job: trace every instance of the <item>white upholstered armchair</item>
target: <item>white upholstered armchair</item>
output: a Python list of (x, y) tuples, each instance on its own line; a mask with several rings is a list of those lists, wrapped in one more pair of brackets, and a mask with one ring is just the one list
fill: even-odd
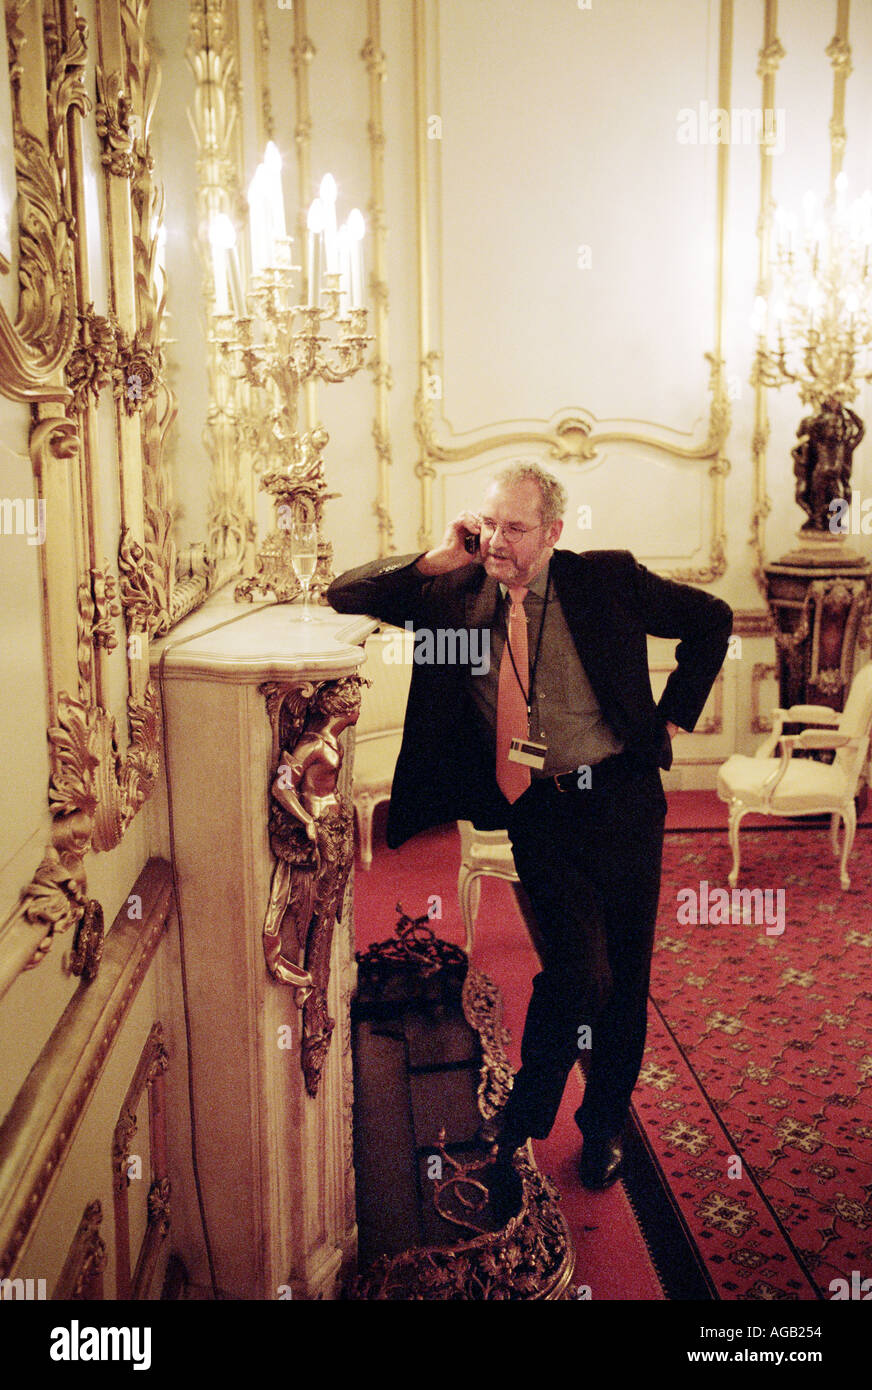
[[(872, 723), (872, 663), (868, 663), (855, 676), (843, 712), (817, 705), (799, 705), (773, 712), (773, 731), (752, 757), (733, 754), (720, 769), (718, 779), (718, 796), (729, 805), (729, 841), (734, 855), (728, 882), (735, 887), (740, 869), (739, 828), (742, 818), (750, 812), (781, 817), (831, 813), (830, 832), (833, 854), (839, 855), (839, 825), (844, 821), (844, 837), (841, 849), (840, 878), (842, 889), (851, 887), (846, 865), (853, 843), (856, 825), (855, 802), (867, 754)], [(834, 749), (835, 758), (831, 766), (809, 758), (793, 758), (795, 750)], [(812, 725), (799, 734), (783, 735), (784, 724)], [(780, 742), (781, 757), (772, 756)]]

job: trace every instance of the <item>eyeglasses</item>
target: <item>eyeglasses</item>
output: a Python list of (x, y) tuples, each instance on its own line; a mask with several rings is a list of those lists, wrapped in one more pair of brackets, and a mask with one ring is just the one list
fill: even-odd
[(517, 542), (521, 540), (528, 534), (543, 527), (541, 523), (534, 527), (525, 527), (517, 523), (499, 524), (492, 519), (482, 517), (481, 522), (481, 529), (492, 534), (501, 529), (504, 536), (511, 542)]

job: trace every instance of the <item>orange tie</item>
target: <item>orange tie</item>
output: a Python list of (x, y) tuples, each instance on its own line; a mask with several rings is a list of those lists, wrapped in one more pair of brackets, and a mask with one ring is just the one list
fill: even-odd
[(523, 602), (528, 590), (522, 586), (508, 589), (511, 605), (508, 621), (508, 640), (504, 647), (501, 660), (498, 685), (496, 736), (496, 774), (498, 785), (510, 803), (514, 803), (531, 784), (529, 767), (509, 760), (510, 742), (512, 738), (527, 738), (529, 734), (529, 721), (526, 697), (514, 669), (525, 683), (529, 681), (529, 663), (526, 616), (523, 607)]

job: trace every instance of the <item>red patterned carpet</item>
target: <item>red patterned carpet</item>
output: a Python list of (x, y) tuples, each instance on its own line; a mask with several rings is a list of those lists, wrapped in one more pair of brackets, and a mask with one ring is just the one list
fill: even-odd
[[(574, 1170), (580, 1146), (571, 1115), (581, 1095), (580, 1080), (571, 1078), (553, 1134), (535, 1148), (540, 1167), (557, 1181), (579, 1252), (575, 1280), (591, 1285), (593, 1299), (645, 1299), (677, 1298), (768, 1301), (830, 1299), (833, 1278), (872, 1277), (872, 913), (872, 825), (861, 825), (849, 864), (853, 888), (842, 893), (825, 826), (766, 825), (764, 830), (743, 830), (741, 887), (784, 888), (784, 932), (775, 936), (752, 924), (692, 924), (678, 921), (679, 891), (725, 885), (730, 862), (722, 805), (707, 793), (671, 794), (667, 837), (645, 1061), (633, 1101), (636, 1124), (627, 1179), (604, 1194), (585, 1193)], [(442, 897), (441, 935), (463, 944), (455, 886), (460, 847), (453, 827), (429, 833), (393, 853), (383, 846), (384, 809), (377, 813), (374, 869), (355, 878), (358, 946), (390, 933), (398, 898), (409, 910), (424, 911), (431, 894)], [(476, 936), (476, 962), (501, 988), (515, 1066), (535, 957), (508, 884), (484, 879)]]
[(685, 890), (725, 884), (731, 858), (723, 835), (703, 832), (668, 834), (652, 980), (648, 1045), (634, 1106), (647, 1143), (669, 1187), (674, 1208), (701, 1255), (715, 1297), (727, 1299), (831, 1299), (830, 1281), (872, 1274), (872, 921), (868, 886), (872, 880), (872, 832), (860, 828), (849, 865), (853, 889), (842, 892), (823, 826), (782, 832), (742, 831), (741, 887), (784, 888), (784, 933), (777, 935), (742, 921), (697, 925), (678, 921), (678, 905), (689, 901)]

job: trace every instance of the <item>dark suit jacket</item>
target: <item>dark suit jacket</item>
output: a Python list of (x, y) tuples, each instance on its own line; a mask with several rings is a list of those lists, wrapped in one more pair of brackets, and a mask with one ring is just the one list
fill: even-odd
[[(606, 721), (628, 749), (653, 766), (670, 767), (672, 756), (667, 720), (692, 731), (727, 652), (733, 612), (725, 602), (693, 587), (656, 576), (626, 551), (553, 551), (550, 575), (580, 658)], [(460, 818), (471, 819), (482, 829), (504, 825), (505, 806), (496, 787), (492, 755), (482, 737), (468, 692), (469, 670), (464, 664), (413, 664), (402, 744), (393, 784), (387, 831), (388, 844), (393, 848), (427, 827)], [(498, 585), (477, 562), (443, 575), (424, 577), (414, 567), (421, 554), (377, 560), (339, 576), (326, 594), (337, 613), (366, 613), (400, 627), (410, 620), (417, 630), (488, 628), (497, 609)], [(656, 706), (650, 686), (646, 634), (677, 639), (676, 665)]]

